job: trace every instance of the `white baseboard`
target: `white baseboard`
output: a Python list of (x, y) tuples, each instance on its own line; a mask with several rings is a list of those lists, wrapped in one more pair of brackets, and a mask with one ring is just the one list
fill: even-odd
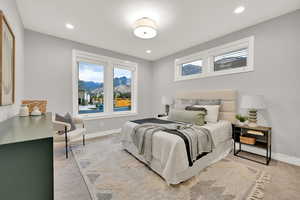
[(86, 139), (93, 139), (99, 137), (105, 136), (115, 133), (119, 133), (121, 132), (121, 128), (117, 129), (115, 129), (104, 131), (92, 133), (86, 134)]
[[(300, 158), (291, 156), (285, 154), (272, 152), (272, 159), (280, 161), (291, 164), (295, 165), (300, 166)], [(259, 154), (264, 156), (266, 154), (264, 150), (259, 148), (249, 146), (245, 145), (242, 145), (242, 149), (247, 151), (251, 151), (251, 152)]]
[[(121, 128), (119, 129), (115, 129), (104, 131), (92, 133), (86, 134), (85, 137), (86, 140), (93, 139), (100, 137), (106, 136), (114, 133), (119, 133), (121, 132)], [(78, 141), (82, 141), (82, 138), (77, 138), (71, 141), (77, 142)]]

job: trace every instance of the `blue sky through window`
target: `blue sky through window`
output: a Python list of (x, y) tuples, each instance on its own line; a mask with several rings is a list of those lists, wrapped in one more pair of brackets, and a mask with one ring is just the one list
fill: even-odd
[[(100, 83), (103, 82), (104, 78), (104, 67), (100, 65), (84, 62), (79, 62), (79, 80), (86, 81), (91, 81)], [(131, 78), (131, 71), (125, 69), (115, 68), (114, 71), (114, 77), (124, 77)]]
[(118, 77), (118, 78), (126, 76), (124, 77), (128, 78), (131, 78), (131, 71), (124, 69), (118, 68), (114, 68), (114, 78)]
[(85, 81), (89, 81), (98, 82), (98, 83), (103, 82), (104, 78), (104, 67), (100, 65), (83, 62), (79, 62), (79, 80)]

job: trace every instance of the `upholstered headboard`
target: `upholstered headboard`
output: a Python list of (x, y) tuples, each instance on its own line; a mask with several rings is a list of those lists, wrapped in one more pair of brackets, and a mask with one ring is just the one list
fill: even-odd
[(236, 111), (236, 102), (237, 94), (236, 90), (233, 90), (229, 89), (227, 90), (216, 90), (196, 91), (183, 91), (177, 92), (175, 98), (178, 99), (207, 99), (205, 100), (214, 99), (221, 99), (220, 115), (219, 119), (231, 121), (233, 123), (237, 120), (235, 119)]

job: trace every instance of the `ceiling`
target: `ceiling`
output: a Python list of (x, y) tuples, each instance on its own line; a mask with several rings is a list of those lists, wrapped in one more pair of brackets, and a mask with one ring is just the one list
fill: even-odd
[[(18, 6), (25, 28), (51, 35), (91, 45), (149, 60), (155, 60), (187, 48), (241, 29), (284, 14), (300, 8), (300, 0), (76, 0), (17, 0)], [(142, 17), (148, 17), (153, 19), (157, 22), (158, 28), (158, 36), (153, 39), (145, 40), (137, 38), (133, 35), (133, 25), (134, 21)], [(246, 11), (238, 15), (232, 12), (238, 6), (241, 1), (246, 7)], [(72, 23), (75, 27), (74, 31), (65, 28), (65, 23)], [(153, 50), (149, 55), (146, 50)]]

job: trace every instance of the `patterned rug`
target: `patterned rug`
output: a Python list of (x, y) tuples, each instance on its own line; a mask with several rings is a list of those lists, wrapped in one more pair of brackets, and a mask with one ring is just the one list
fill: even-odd
[(89, 141), (85, 147), (80, 146), (76, 146), (72, 148), (74, 156), (87, 185), (94, 200), (240, 200), (244, 199), (253, 200), (262, 199), (264, 194), (264, 185), (270, 181), (270, 176), (262, 171), (232, 160), (230, 158), (222, 160), (210, 166), (191, 179), (175, 186), (168, 186), (163, 179), (140, 162), (131, 155), (122, 149), (118, 135), (104, 137), (100, 139)]

